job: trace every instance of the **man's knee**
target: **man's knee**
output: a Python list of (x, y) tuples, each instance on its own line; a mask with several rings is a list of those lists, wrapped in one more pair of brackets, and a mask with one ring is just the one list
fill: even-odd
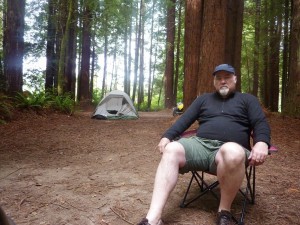
[(185, 163), (185, 152), (184, 148), (180, 143), (176, 142), (171, 142), (166, 146), (164, 151), (163, 154), (163, 158), (170, 160), (174, 160), (178, 162), (181, 165)]
[(245, 162), (245, 152), (244, 148), (240, 145), (236, 143), (232, 142), (228, 142), (224, 144), (223, 144), (217, 154), (216, 159), (218, 161), (222, 161), (225, 163), (229, 163), (233, 165), (235, 165), (240, 164)]

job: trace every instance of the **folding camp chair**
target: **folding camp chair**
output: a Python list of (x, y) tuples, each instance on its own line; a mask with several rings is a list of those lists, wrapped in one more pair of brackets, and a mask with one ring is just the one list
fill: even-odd
[[(219, 184), (218, 179), (211, 183), (205, 182), (205, 174), (208, 174), (216, 176), (215, 174), (212, 174), (207, 171), (191, 171), (192, 175), (183, 199), (180, 205), (181, 208), (185, 208), (190, 204), (203, 196), (208, 193), (210, 193), (218, 200), (220, 200), (218, 195), (213, 191)], [(245, 216), (246, 208), (247, 203), (254, 204), (255, 202), (255, 166), (248, 166), (245, 171), (246, 183), (246, 187), (244, 188), (241, 187), (239, 190), (242, 196), (242, 208), (239, 219), (234, 216), (232, 218), (236, 224), (243, 225)], [(193, 182), (196, 182), (200, 190), (199, 194), (190, 199), (188, 197)], [(196, 134), (196, 130), (190, 130), (192, 131), (187, 131), (180, 136), (185, 137), (192, 136)], [(274, 145), (269, 148), (269, 155), (278, 151)]]

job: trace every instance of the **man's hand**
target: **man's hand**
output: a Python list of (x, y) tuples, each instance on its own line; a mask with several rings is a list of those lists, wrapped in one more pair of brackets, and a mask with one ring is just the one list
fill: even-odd
[(164, 137), (164, 138), (161, 139), (157, 147), (159, 148), (157, 149), (161, 152), (159, 153), (163, 153), (165, 149), (165, 146), (171, 142), (169, 139)]
[(249, 160), (249, 164), (255, 166), (263, 164), (265, 162), (266, 158), (268, 155), (268, 145), (264, 142), (257, 142), (253, 147), (248, 159)]

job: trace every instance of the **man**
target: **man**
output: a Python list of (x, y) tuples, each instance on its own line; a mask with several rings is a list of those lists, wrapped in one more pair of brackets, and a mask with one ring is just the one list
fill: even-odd
[[(249, 94), (245, 94), (235, 91), (237, 79), (234, 68), (227, 64), (221, 64), (216, 67), (213, 73), (215, 92), (205, 94), (197, 98), (180, 118), (164, 134), (158, 145), (158, 149), (163, 154), (156, 173), (153, 194), (150, 207), (146, 217), (138, 225), (163, 225), (161, 218), (163, 209), (169, 195), (176, 185), (178, 177), (178, 173), (185, 173), (192, 170), (209, 171), (216, 174), (220, 185), (220, 191), (221, 197), (218, 210), (217, 224), (221, 225), (230, 224), (232, 218), (230, 213), (231, 205), (243, 181), (245, 172), (245, 166), (250, 165), (259, 165), (265, 162), (268, 152), (268, 147), (270, 144), (270, 129), (260, 105), (257, 99), (253, 96)], [(171, 142), (197, 120), (199, 121), (199, 127), (196, 136), (191, 138), (183, 138), (178, 141)], [(250, 135), (253, 131), (253, 146), (250, 153)]]

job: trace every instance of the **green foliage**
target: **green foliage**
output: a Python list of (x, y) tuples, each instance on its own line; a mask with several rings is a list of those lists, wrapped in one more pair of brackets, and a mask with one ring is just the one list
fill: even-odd
[(16, 107), (20, 109), (28, 109), (36, 111), (44, 109), (50, 109), (69, 114), (73, 114), (74, 112), (75, 106), (75, 102), (73, 98), (72, 98), (70, 94), (59, 95), (59, 96), (42, 92), (33, 92), (35, 93), (26, 92), (26, 94), (20, 93), (17, 94), (15, 98), (16, 103)]
[[(25, 74), (24, 72), (23, 78), (24, 76), (23, 82), (24, 80), (24, 85), (25, 85), (31, 90), (37, 91), (38, 90), (40, 91), (44, 89), (45, 83), (45, 75), (42, 70), (36, 69), (29, 69)], [(36, 63), (34, 60), (32, 63)]]
[(15, 95), (16, 106), (17, 108), (24, 109), (31, 109), (36, 111), (45, 107), (46, 107), (50, 99), (46, 96), (44, 92), (35, 92), (33, 93), (28, 92), (24, 93), (17, 93), (16, 97)]
[(7, 121), (11, 119), (11, 112), (13, 108), (10, 98), (2, 94), (0, 94), (0, 124), (4, 124)]
[(74, 113), (75, 107), (75, 102), (73, 98), (72, 99), (71, 94), (68, 93), (63, 95), (53, 96), (51, 97), (50, 106), (52, 109), (65, 113), (72, 115)]
[(96, 87), (93, 91), (92, 98), (92, 104), (96, 106), (100, 101), (101, 99), (101, 89), (97, 88)]

